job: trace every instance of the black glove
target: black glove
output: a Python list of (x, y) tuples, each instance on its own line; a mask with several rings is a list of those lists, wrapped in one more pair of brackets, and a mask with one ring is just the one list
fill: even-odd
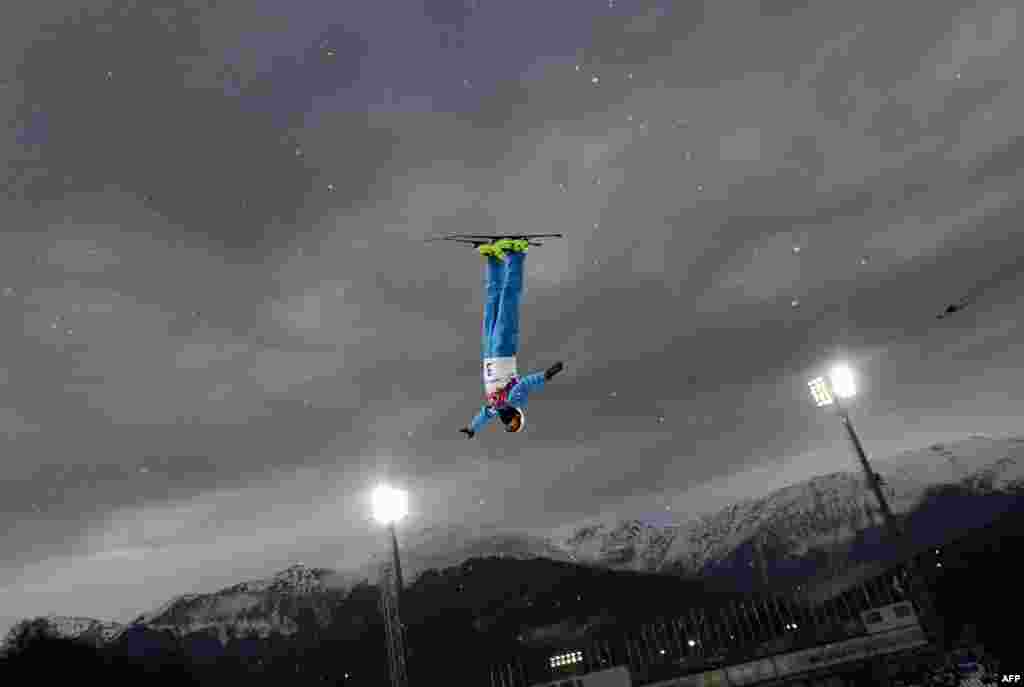
[(545, 380), (549, 380), (564, 369), (564, 365), (560, 360), (547, 369), (544, 374)]
[(463, 428), (459, 430), (460, 432), (466, 435), (466, 437), (471, 439), (475, 436), (475, 432), (472, 430), (468, 428)]

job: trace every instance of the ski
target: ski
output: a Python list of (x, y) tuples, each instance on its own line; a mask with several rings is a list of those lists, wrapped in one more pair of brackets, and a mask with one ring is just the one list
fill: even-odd
[(458, 242), (468, 244), (475, 246), (484, 245), (499, 239), (524, 239), (528, 241), (531, 246), (538, 246), (542, 245), (539, 239), (564, 238), (563, 234), (510, 234), (496, 235), (474, 234), (448, 234), (444, 235), (425, 239), (425, 242), (446, 241)]

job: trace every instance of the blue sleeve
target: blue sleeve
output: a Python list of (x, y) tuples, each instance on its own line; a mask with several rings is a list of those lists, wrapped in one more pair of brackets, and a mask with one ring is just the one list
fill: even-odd
[(544, 386), (547, 380), (545, 378), (544, 372), (535, 372), (537, 373), (530, 374), (520, 379), (519, 382), (525, 392), (529, 393)]
[(495, 417), (497, 413), (491, 407), (484, 405), (473, 419), (469, 427), (469, 429), (475, 433), (484, 427), (489, 421)]
[(522, 406), (526, 404), (530, 393), (544, 386), (546, 382), (543, 372), (528, 375), (520, 379), (511, 392), (509, 399), (510, 403), (515, 406)]

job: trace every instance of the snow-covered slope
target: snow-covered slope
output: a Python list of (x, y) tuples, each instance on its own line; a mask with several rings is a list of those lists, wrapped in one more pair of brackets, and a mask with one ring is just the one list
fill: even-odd
[[(860, 474), (841, 472), (812, 478), (761, 497), (736, 503), (683, 525), (660, 527), (633, 521), (592, 524), (579, 529), (560, 544), (577, 561), (615, 568), (704, 574), (735, 558), (742, 549), (754, 567), (760, 563), (759, 558), (797, 559), (815, 548), (829, 548), (849, 542), (857, 533), (881, 523), (874, 500)], [(1024, 478), (1024, 440), (976, 436), (946, 445), (936, 445), (874, 462), (874, 467), (883, 477), (892, 509), (900, 516), (914, 513), (934, 486), (956, 483), (972, 494), (1020, 493)]]
[(297, 563), (267, 579), (243, 582), (212, 593), (183, 595), (173, 599), (154, 610), (139, 616), (129, 625), (153, 630), (169, 630), (179, 636), (205, 631), (214, 632), (223, 643), (230, 635), (267, 637), (275, 632), (285, 636), (294, 634), (300, 630), (300, 614), (310, 610), (317, 624), (324, 626), (329, 622), (331, 609), (353, 587), (353, 576), (322, 568), (313, 568)]
[(124, 626), (118, 623), (83, 617), (49, 615), (20, 621), (10, 628), (4, 639), (0, 650), (7, 647), (23, 632), (27, 630), (31, 633), (37, 633), (56, 638), (84, 640), (97, 645), (109, 642), (123, 630)]

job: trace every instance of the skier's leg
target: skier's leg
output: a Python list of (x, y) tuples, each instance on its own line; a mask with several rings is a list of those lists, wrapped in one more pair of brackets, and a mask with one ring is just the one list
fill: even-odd
[(485, 260), (485, 299), (482, 332), (482, 355), (484, 359), (494, 357), (493, 350), (494, 332), (500, 304), (501, 289), (505, 279), (506, 266), (501, 260), (488, 256)]
[(494, 357), (508, 357), (515, 356), (518, 351), (519, 337), (520, 303), (523, 286), (523, 280), (525, 253), (521, 251), (516, 251), (508, 255), (504, 282), (502, 286), (497, 316), (493, 336), (493, 345), (492, 352)]

